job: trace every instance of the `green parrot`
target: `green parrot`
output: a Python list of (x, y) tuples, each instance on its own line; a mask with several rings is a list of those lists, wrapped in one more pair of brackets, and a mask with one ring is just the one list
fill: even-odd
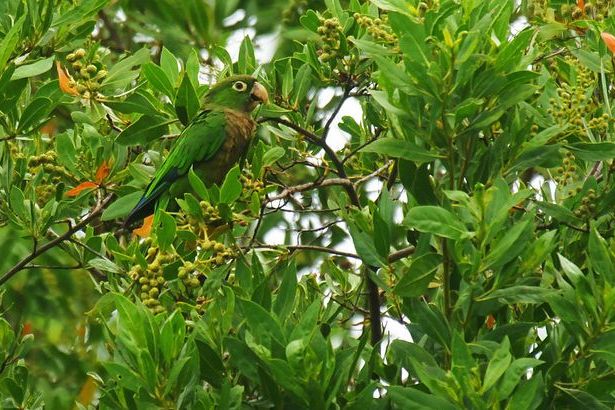
[(191, 190), (187, 175), (191, 168), (207, 185), (220, 184), (229, 170), (245, 155), (257, 124), (250, 114), (258, 104), (268, 102), (267, 90), (250, 75), (235, 75), (220, 81), (209, 90), (204, 99), (203, 109), (182, 132), (171, 149), (170, 153), (149, 184), (140, 200), (125, 220), (124, 226), (127, 226), (154, 213), (158, 202), (164, 194), (168, 193), (174, 199)]

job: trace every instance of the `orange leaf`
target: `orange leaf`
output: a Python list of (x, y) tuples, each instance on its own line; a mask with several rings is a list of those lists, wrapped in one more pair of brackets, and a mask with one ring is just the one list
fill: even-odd
[(56, 132), (58, 127), (57, 125), (57, 121), (54, 119), (50, 119), (52, 120), (47, 121), (40, 129), (41, 134), (45, 134), (49, 136), (53, 136)]
[(56, 67), (58, 75), (60, 89), (65, 93), (72, 95), (79, 95), (74, 85), (69, 84), (72, 80), (64, 69), (59, 61), (56, 61)]
[(104, 180), (109, 174), (110, 172), (110, 168), (105, 159), (99, 167), (96, 173), (95, 179), (98, 184), (101, 184)]
[(583, 12), (585, 12), (585, 4), (584, 0), (577, 0), (577, 5), (579, 9)]
[(92, 402), (95, 397), (95, 394), (97, 389), (97, 385), (95, 379), (91, 376), (88, 375), (77, 397), (77, 401), (83, 405), (88, 406)]
[(486, 320), (486, 326), (489, 330), (493, 329), (496, 323), (496, 321), (493, 315), (489, 314)]
[(33, 333), (32, 329), (32, 325), (31, 322), (25, 322), (22, 331), (22, 337)]
[(601, 36), (607, 47), (612, 53), (615, 53), (615, 36), (607, 32), (603, 32), (602, 31)]
[(143, 225), (139, 228), (133, 230), (133, 234), (140, 237), (144, 238), (149, 237), (152, 227), (154, 216), (155, 215), (151, 215), (143, 219)]
[(99, 185), (95, 183), (90, 181), (86, 181), (73, 188), (67, 192), (66, 193), (67, 196), (72, 197), (79, 195), (81, 191), (86, 190), (84, 189), (97, 188), (98, 186)]

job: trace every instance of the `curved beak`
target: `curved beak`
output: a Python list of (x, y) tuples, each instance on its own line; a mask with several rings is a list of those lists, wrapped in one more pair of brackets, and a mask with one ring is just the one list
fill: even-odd
[(257, 82), (255, 82), (253, 86), (251, 94), (251, 98), (256, 102), (261, 103), (267, 103), (268, 101), (268, 95), (267, 91), (264, 86)]

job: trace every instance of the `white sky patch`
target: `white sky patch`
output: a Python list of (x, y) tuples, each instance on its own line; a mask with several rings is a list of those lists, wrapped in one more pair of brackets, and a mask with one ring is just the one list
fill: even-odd
[(223, 20), (223, 26), (226, 27), (232, 26), (238, 23), (244, 19), (246, 14), (245, 10), (241, 9), (237, 9), (235, 12), (228, 16)]
[(237, 61), (239, 56), (239, 52), (241, 43), (246, 36), (247, 36), (253, 39), (256, 33), (255, 29), (251, 28), (243, 28), (233, 32), (227, 40), (226, 47), (225, 47), (230, 56), (233, 61)]
[(531, 188), (535, 191), (535, 196), (534, 194), (535, 199), (539, 201), (543, 201), (544, 199), (543, 197), (542, 186), (545, 181), (544, 177), (540, 175), (536, 176), (530, 180), (529, 184)]
[(333, 149), (337, 151), (341, 149), (346, 145), (350, 138), (348, 134), (340, 129), (338, 125), (344, 116), (350, 116), (359, 124), (361, 123), (363, 115), (363, 109), (357, 98), (350, 98), (346, 100), (336, 116), (333, 120), (327, 140), (327, 142)]

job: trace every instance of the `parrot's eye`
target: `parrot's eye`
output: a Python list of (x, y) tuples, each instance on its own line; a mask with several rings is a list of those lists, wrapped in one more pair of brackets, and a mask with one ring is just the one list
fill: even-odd
[(236, 81), (232, 86), (234, 90), (241, 92), (245, 91), (247, 87), (246, 83), (242, 81)]

